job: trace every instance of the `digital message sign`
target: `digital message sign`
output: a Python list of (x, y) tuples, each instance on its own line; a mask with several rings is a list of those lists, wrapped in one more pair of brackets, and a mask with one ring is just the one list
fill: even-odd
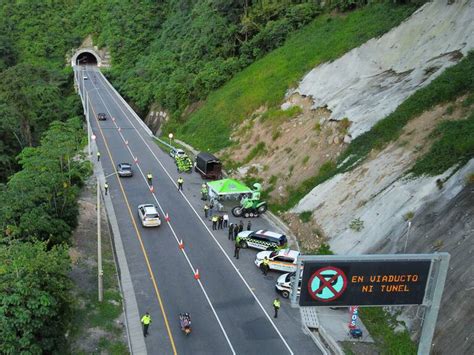
[(391, 260), (379, 261), (313, 261), (305, 261), (301, 287), (300, 306), (326, 306), (379, 305), (405, 305), (422, 304), (431, 264), (431, 260), (405, 260), (395, 261)]

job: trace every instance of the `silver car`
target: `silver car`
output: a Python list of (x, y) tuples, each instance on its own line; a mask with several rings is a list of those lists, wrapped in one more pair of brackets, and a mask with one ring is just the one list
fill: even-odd
[(129, 177), (133, 176), (133, 172), (131, 164), (127, 163), (119, 163), (117, 167), (117, 172), (120, 177)]
[(161, 225), (161, 221), (157, 210), (154, 204), (143, 204), (138, 206), (138, 215), (140, 219), (141, 223), (143, 227), (157, 227)]

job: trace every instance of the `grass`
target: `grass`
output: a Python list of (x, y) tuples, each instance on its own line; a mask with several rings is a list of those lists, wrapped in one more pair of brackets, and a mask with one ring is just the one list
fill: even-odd
[(203, 150), (217, 151), (230, 145), (230, 133), (237, 125), (259, 108), (263, 106), (274, 107), (280, 103), (288, 89), (296, 84), (306, 72), (321, 63), (333, 60), (370, 39), (381, 35), (397, 25), (415, 10), (416, 6), (383, 3), (371, 5), (352, 12), (345, 16), (323, 15), (288, 38), (284, 45), (248, 67), (233, 77), (227, 84), (210, 94), (204, 105), (183, 124), (179, 125), (177, 133), (187, 142)]
[(278, 124), (286, 120), (294, 117), (301, 113), (302, 113), (302, 111), (301, 107), (297, 106), (293, 106), (285, 110), (283, 110), (275, 108), (271, 108), (266, 111), (260, 118), (261, 122), (270, 121), (275, 124)]
[(303, 211), (305, 212), (301, 212), (299, 215), (300, 220), (304, 223), (307, 223), (311, 221), (311, 219), (313, 211)]
[[(430, 108), (443, 103), (453, 101), (458, 97), (469, 92), (469, 96), (463, 101), (463, 107), (470, 107), (474, 89), (474, 53), (472, 50), (464, 59), (454, 66), (449, 68), (427, 86), (417, 91), (400, 105), (394, 112), (379, 122), (369, 131), (354, 139), (348, 147), (338, 159), (336, 163), (330, 162), (324, 164), (316, 175), (306, 180), (298, 187), (292, 190), (288, 200), (275, 206), (272, 211), (286, 211), (292, 207), (316, 186), (331, 178), (338, 173), (346, 172), (361, 164), (373, 149), (381, 149), (389, 143), (399, 137), (404, 126), (411, 120)], [(441, 123), (435, 133), (439, 139), (433, 146), (429, 153), (419, 159), (412, 170), (415, 176), (424, 174), (433, 175), (441, 173), (452, 166), (459, 163), (465, 163), (473, 154), (473, 126), (472, 115), (466, 120)]]
[(451, 167), (456, 165), (459, 167), (465, 164), (474, 157), (474, 112), (465, 120), (451, 121), (441, 122), (438, 126), (433, 134), (437, 139), (428, 152), (423, 156), (417, 160), (411, 171), (415, 176), (427, 175), (434, 176), (442, 173)]
[(417, 350), (416, 345), (411, 340), (408, 331), (405, 329), (404, 331), (395, 333), (394, 329), (400, 323), (395, 319), (397, 318), (387, 312), (380, 307), (362, 307), (360, 310), (360, 317), (363, 321), (369, 332), (376, 342), (382, 354), (397, 355), (395, 354), (405, 355), (416, 354)]
[(266, 146), (265, 142), (260, 142), (254, 147), (253, 147), (247, 156), (244, 160), (243, 164), (247, 164), (248, 163), (256, 157), (261, 155), (266, 154), (267, 150), (266, 151)]

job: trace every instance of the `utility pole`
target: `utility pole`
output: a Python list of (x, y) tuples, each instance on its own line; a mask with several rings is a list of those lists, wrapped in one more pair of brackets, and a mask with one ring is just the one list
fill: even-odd
[(98, 253), (98, 298), (99, 302), (103, 302), (103, 273), (102, 266), (101, 243), (101, 221), (100, 198), (100, 186), (99, 179), (97, 179), (97, 237), (98, 245), (97, 249)]

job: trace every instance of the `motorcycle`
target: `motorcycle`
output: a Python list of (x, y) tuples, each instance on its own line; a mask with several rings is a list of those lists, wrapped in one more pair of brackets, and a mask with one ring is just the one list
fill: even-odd
[(179, 319), (181, 330), (186, 334), (184, 335), (189, 335), (191, 332), (191, 321), (190, 314), (188, 313), (180, 313), (179, 315)]

